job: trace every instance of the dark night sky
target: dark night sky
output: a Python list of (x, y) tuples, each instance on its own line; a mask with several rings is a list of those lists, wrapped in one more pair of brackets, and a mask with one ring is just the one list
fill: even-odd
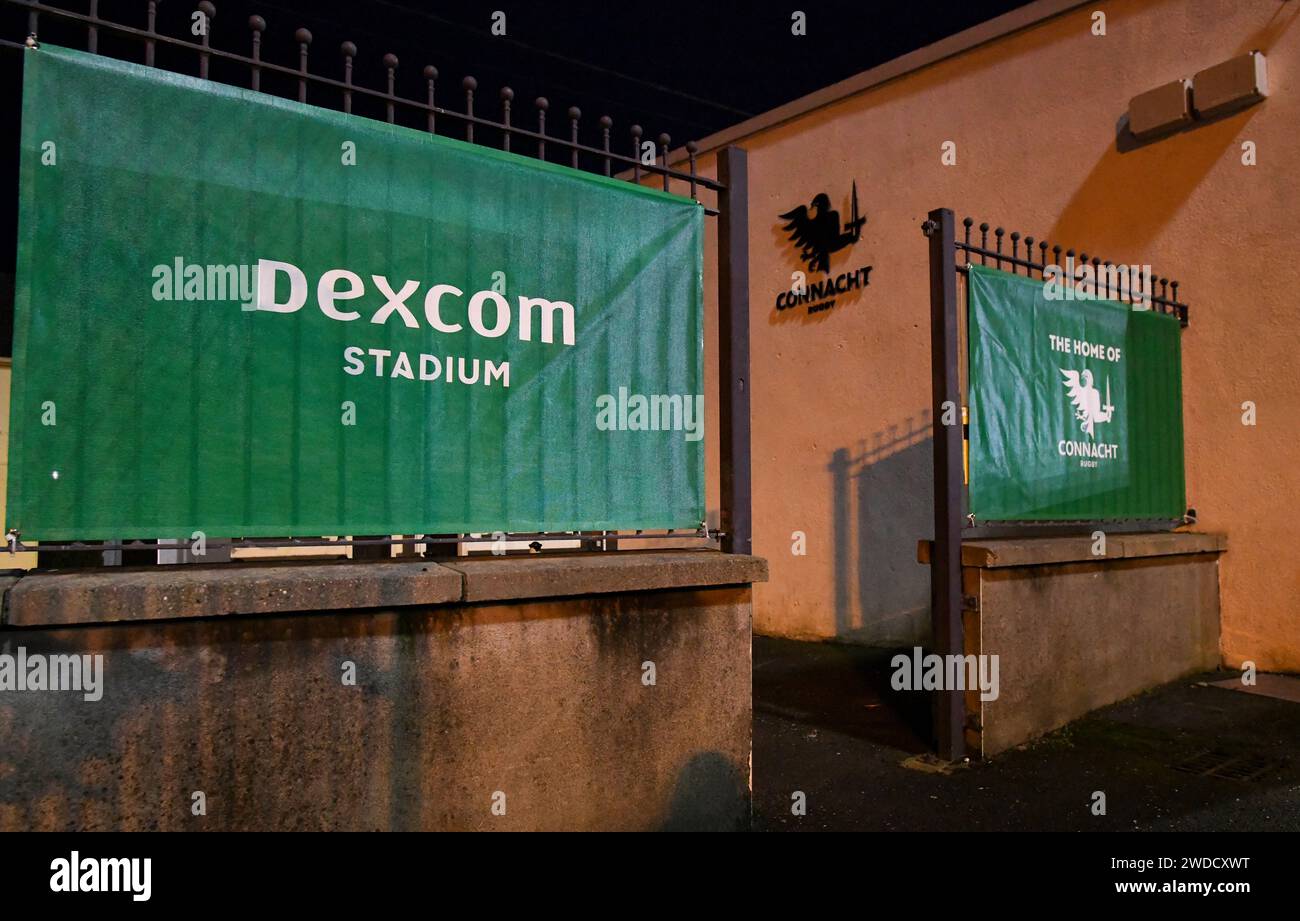
[[(596, 119), (603, 114), (614, 118), (613, 147), (628, 152), (628, 125), (639, 121), (649, 138), (667, 131), (677, 144), (696, 139), (1017, 7), (1026, 0), (872, 2), (841, 0), (794, 0), (787, 4), (741, 0), (704, 0), (695, 3), (529, 2), (418, 2), (395, 0), (326, 3), (301, 0), (218, 0), (212, 35), (213, 47), (249, 54), (248, 16), (255, 12), (267, 20), (263, 58), (297, 67), (296, 28), (306, 27), (313, 33), (309, 69), (342, 78), (341, 42), (351, 40), (359, 47), (354, 82), (380, 89), (384, 82), (383, 55), (390, 51), (400, 58), (397, 94), (424, 98), (423, 66), (433, 63), (440, 70), (438, 105), (462, 109), (461, 77), (477, 77), (476, 113), (496, 118), (500, 86), (515, 89), (515, 123), (535, 126), (533, 99), (542, 94), (550, 99), (549, 133), (567, 127), (563, 113), (573, 104), (583, 110), (584, 140), (597, 146)], [(0, 308), (10, 312), (16, 241), (17, 126), (21, 91), (21, 51), (0, 48), (0, 91), (4, 108), (0, 170), (11, 191), (0, 199)], [(159, 4), (159, 33), (187, 38), (194, 0), (166, 0)], [(143, 28), (146, 0), (100, 0), (101, 17)], [(62, 23), (43, 15), (41, 40), (84, 49), (85, 26)], [(20, 42), (26, 35), (26, 11), (0, 0), (0, 37)], [(100, 53), (141, 61), (139, 43), (101, 34)], [(196, 74), (192, 53), (159, 51), (159, 65)], [(247, 86), (247, 73), (217, 62), (212, 77)], [(802, 9), (807, 14), (807, 36), (791, 35), (792, 9)], [(337, 108), (340, 101), (324, 90), (313, 90), (308, 102)], [(506, 36), (492, 36), (490, 30), (494, 10), (506, 13)], [(85, 12), (86, 0), (54, 0), (49, 5)], [(422, 117), (413, 111), (398, 120), (422, 126)], [(382, 114), (357, 103), (357, 114)], [(278, 91), (273, 79), (264, 78), (263, 89)], [(0, 345), (8, 353), (7, 334)]]

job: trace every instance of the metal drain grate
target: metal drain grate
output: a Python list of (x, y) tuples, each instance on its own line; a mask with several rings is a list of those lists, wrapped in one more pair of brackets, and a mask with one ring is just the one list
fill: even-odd
[(1203, 750), (1172, 766), (1174, 770), (1190, 774), (1246, 781), (1255, 781), (1283, 769), (1285, 762), (1280, 759), (1253, 753), (1233, 753), (1220, 750)]

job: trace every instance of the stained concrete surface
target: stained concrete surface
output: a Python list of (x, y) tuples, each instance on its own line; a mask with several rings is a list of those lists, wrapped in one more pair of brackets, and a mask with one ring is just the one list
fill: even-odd
[[(748, 585), (623, 593), (556, 600), (212, 617), (54, 628), (0, 630), (0, 653), (103, 656), (103, 699), (85, 702), (81, 693), (10, 691), (0, 694), (0, 830), (566, 830), (745, 829), (749, 813), (751, 591)], [(205, 793), (206, 815), (192, 814), (193, 792)], [(654, 662), (656, 681), (646, 683), (646, 662)]]
[[(996, 830), (1135, 831), (1300, 830), (1300, 704), (1257, 695), (1229, 692), (1200, 683), (1230, 677), (1232, 672), (1209, 673), (1174, 682), (1087, 716), (1027, 746), (944, 773), (906, 767), (902, 763), (927, 751), (929, 706), (922, 693), (893, 692), (889, 686), (891, 650), (754, 637), (754, 830), (829, 830), (986, 831)], [(1211, 774), (1219, 753), (1261, 773), (1253, 781)], [(801, 818), (790, 814), (794, 791), (806, 794), (807, 814)], [(1091, 813), (1094, 791), (1106, 793), (1106, 816)]]
[(978, 615), (966, 615), (966, 652), (999, 656), (1001, 695), (986, 703), (967, 693), (967, 711), (978, 713), (981, 733), (967, 735), (985, 757), (995, 755), (1056, 729), (1087, 713), (1187, 675), (1216, 668), (1220, 663), (1219, 553), (1195, 552), (1186, 554), (1002, 568), (963, 567), (963, 594), (977, 597)]

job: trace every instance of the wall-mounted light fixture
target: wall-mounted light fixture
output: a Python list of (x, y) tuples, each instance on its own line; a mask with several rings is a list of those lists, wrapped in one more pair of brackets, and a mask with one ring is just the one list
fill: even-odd
[(1253, 51), (1197, 72), (1192, 78), (1181, 78), (1135, 96), (1130, 102), (1127, 115), (1128, 128), (1134, 137), (1144, 141), (1164, 136), (1191, 126), (1194, 122), (1211, 120), (1253, 105), (1268, 96), (1265, 56), (1257, 51)]
[(1177, 79), (1134, 97), (1130, 102), (1128, 112), (1129, 128), (1137, 138), (1144, 139), (1170, 133), (1190, 124), (1193, 120), (1191, 102), (1192, 81), (1188, 79)]
[(1193, 105), (1197, 119), (1206, 119), (1230, 113), (1249, 106), (1267, 97), (1266, 59), (1262, 53), (1253, 51), (1197, 72), (1193, 78)]

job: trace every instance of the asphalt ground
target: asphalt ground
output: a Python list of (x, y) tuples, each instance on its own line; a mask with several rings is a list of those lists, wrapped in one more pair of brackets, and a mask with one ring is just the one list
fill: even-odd
[[(925, 694), (894, 692), (889, 686), (891, 650), (754, 637), (753, 829), (757, 830), (1066, 831), (1300, 831), (1300, 703), (1200, 685), (1238, 674), (1227, 671), (1189, 677), (1092, 713), (1036, 741), (993, 758), (951, 768), (929, 755), (929, 705)], [(794, 815), (795, 793), (803, 793), (806, 815)], [(1098, 790), (1105, 795), (1105, 815), (1093, 814)]]

